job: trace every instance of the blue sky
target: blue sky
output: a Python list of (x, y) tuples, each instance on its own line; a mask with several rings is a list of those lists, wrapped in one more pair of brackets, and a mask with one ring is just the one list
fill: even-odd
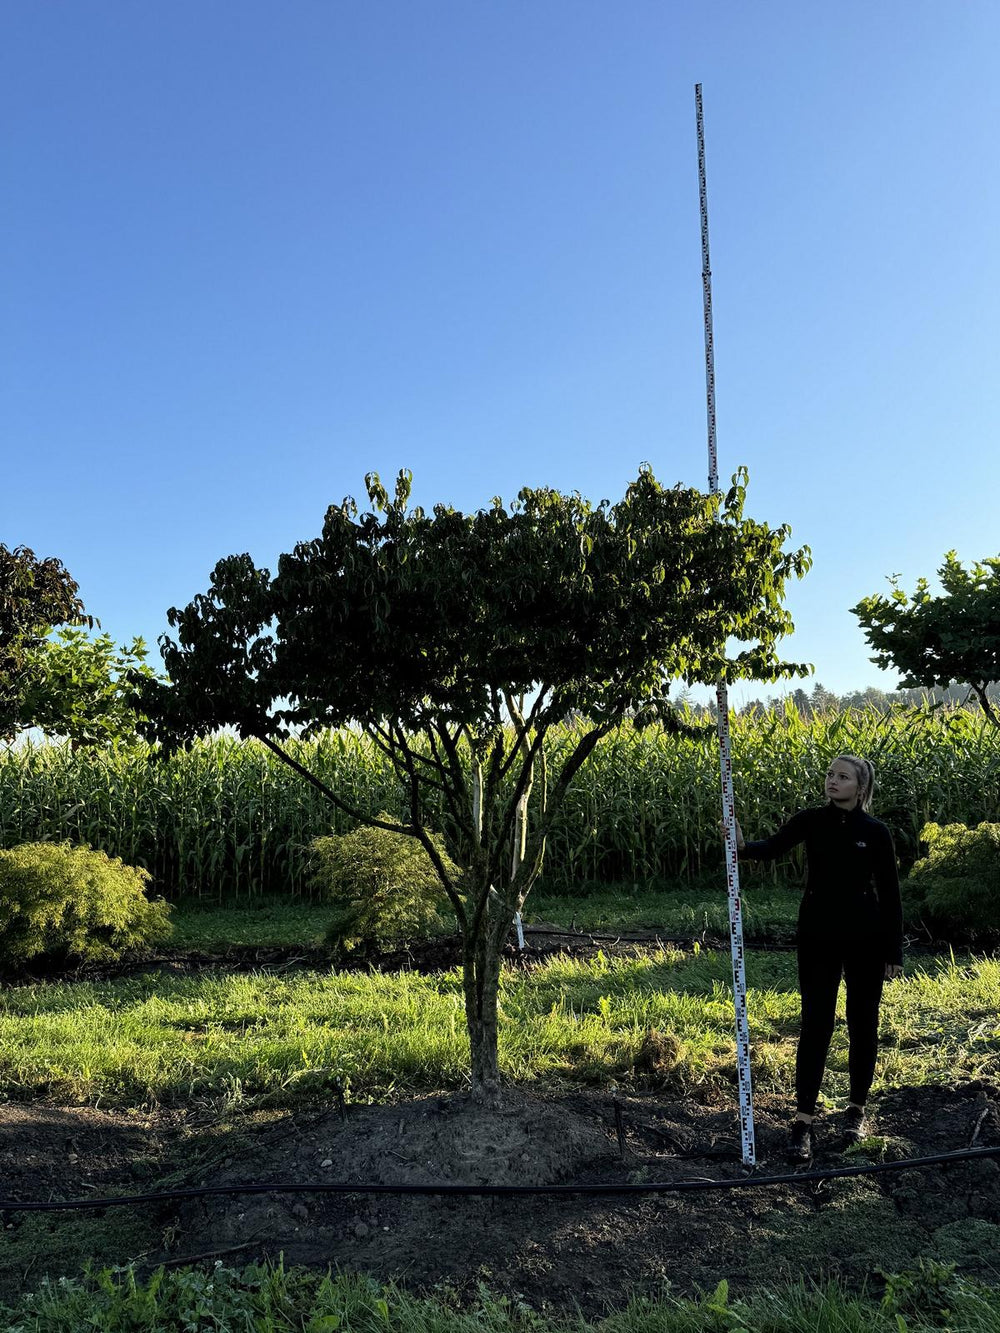
[(0, 58), (2, 255), (0, 540), (64, 560), (90, 609), (119, 641), (164, 632), (167, 608), (203, 591), (216, 559), (243, 550), (273, 570), (278, 553), (318, 533), (326, 504), (363, 493), (364, 472), (413, 469), (415, 502), (475, 508), (534, 484), (616, 499), (645, 459), (663, 482), (707, 485), (694, 83), (704, 86), (714, 289), (720, 473), (749, 466), (748, 509), (813, 547), (814, 568), (788, 595), (797, 630), (783, 649), (836, 691), (897, 680), (876, 670), (849, 607), (898, 571), (908, 588), (953, 546), (965, 560), (997, 554), (1000, 177), (997, 170), (999, 6), (984, 2), (716, 3), (428, 0), (30, 3), (7, 4)]

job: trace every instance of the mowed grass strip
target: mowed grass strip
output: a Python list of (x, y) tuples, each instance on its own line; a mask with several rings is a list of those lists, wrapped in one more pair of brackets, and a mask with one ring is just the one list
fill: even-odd
[[(573, 925), (582, 930), (658, 930), (667, 936), (680, 939), (729, 937), (728, 901), (717, 880), (708, 888), (622, 884), (588, 892), (583, 896), (533, 892), (526, 901), (525, 920), (528, 924), (542, 922), (568, 928)], [(190, 898), (173, 906), (170, 918), (174, 933), (161, 952), (194, 951), (221, 953), (230, 947), (321, 946), (333, 911), (330, 905), (273, 895), (242, 904), (231, 903), (221, 906)], [(749, 942), (786, 943), (793, 939), (802, 890), (754, 883), (744, 886), (743, 905), (744, 938)]]
[(321, 945), (334, 910), (329, 904), (308, 902), (287, 896), (268, 895), (242, 903), (232, 901), (221, 905), (189, 898), (172, 906), (170, 917), (173, 932), (165, 947), (156, 952), (173, 952), (186, 950), (219, 953), (232, 946), (244, 947), (294, 946), (313, 947)]
[[(227, 974), (174, 978), (157, 975), (103, 982), (21, 986), (0, 994), (0, 1096), (72, 1104), (98, 1103), (105, 1108), (205, 1102), (289, 1107), (328, 1099), (338, 1078), (355, 1101), (464, 1087), (469, 1059), (460, 978), (457, 974), (299, 972), (291, 975)], [(628, 958), (557, 959), (530, 971), (505, 971), (502, 986), (501, 1064), (506, 1076), (521, 1082), (608, 1084), (662, 1080), (678, 1092), (700, 1082), (733, 1083), (735, 1076), (730, 962), (727, 954), (663, 951)], [(888, 988), (882, 1014), (885, 1043), (878, 1080), (884, 1085), (996, 1076), (1000, 1070), (1000, 961), (928, 959), (907, 979)], [(788, 1090), (799, 1012), (793, 955), (750, 953), (746, 962), (757, 1087)], [(840, 1024), (831, 1051), (828, 1090), (836, 1098), (846, 1093), (846, 1029)], [(667, 1040), (649, 1067), (649, 1034), (653, 1029)]]
[[(675, 938), (729, 938), (729, 911), (724, 882), (718, 876), (711, 888), (669, 887), (658, 889), (637, 884), (595, 889), (584, 896), (534, 892), (527, 899), (525, 917), (528, 924), (540, 922), (583, 930), (656, 930)], [(748, 942), (785, 944), (794, 939), (802, 889), (756, 883), (748, 876), (749, 884), (743, 884), (742, 907), (744, 939)]]

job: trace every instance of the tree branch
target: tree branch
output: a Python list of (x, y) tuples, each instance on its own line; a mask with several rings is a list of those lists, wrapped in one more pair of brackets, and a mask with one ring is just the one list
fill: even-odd
[[(375, 723), (365, 724), (365, 730), (377, 748), (386, 756), (393, 767), (397, 777), (401, 780), (409, 780), (409, 768), (401, 768), (397, 756), (397, 748), (400, 747), (413, 758), (422, 758), (417, 751), (413, 751), (406, 743), (405, 739), (401, 742), (393, 740), (391, 729), (382, 729)], [(426, 774), (421, 781), (446, 793), (444, 784)]]
[(393, 824), (364, 813), (344, 801), (323, 782), (273, 741), (267, 735), (253, 730), (251, 734), (315, 787), (336, 807), (358, 822), (368, 826), (381, 828), (393, 832), (403, 833), (409, 836), (420, 837), (416, 828), (399, 824)]
[(574, 750), (564, 763), (561, 769), (548, 807), (539, 824), (535, 839), (544, 840), (564, 797), (570, 783), (600, 740), (617, 726), (619, 719), (613, 719), (595, 726), (582, 737)]
[(1000, 718), (995, 711), (991, 702), (988, 697), (987, 689), (987, 685), (972, 684), (971, 687), (975, 692), (986, 716), (994, 726), (1000, 729)]
[(446, 780), (449, 775), (449, 769), (439, 757), (435, 737), (435, 724), (432, 713), (422, 712), (415, 718), (420, 733), (427, 736), (431, 744), (433, 755), (424, 754), (418, 750), (410, 748), (410, 752), (414, 759), (427, 766), (438, 771)]
[(506, 847), (508, 840), (512, 837), (516, 826), (518, 808), (525, 795), (530, 793), (534, 779), (534, 766), (539, 753), (543, 751), (544, 740), (548, 727), (535, 732), (531, 744), (525, 749), (522, 743), (523, 762), (512, 792), (504, 805), (497, 844), (498, 848)]
[[(450, 738), (444, 723), (437, 727), (427, 722), (425, 730), (435, 754), (437, 763), (444, 776), (444, 791), (450, 814), (462, 835), (468, 838), (470, 847), (475, 846), (475, 841), (468, 788), (457, 747), (448, 747), (446, 743)], [(439, 757), (438, 730), (444, 733), (442, 743), (445, 747), (447, 762)]]
[(422, 779), (418, 776), (412, 753), (406, 743), (402, 728), (397, 726), (395, 730), (399, 749), (405, 759), (410, 791), (410, 815), (416, 836), (426, 851), (444, 888), (461, 927), (464, 928), (466, 920), (465, 908), (439, 853), (423, 824), (420, 799), (421, 782), (427, 782), (426, 776)]
[(501, 772), (501, 779), (506, 775), (512, 763), (518, 747), (523, 743), (527, 735), (538, 723), (538, 719), (543, 709), (544, 696), (549, 690), (549, 686), (542, 686), (526, 720), (522, 715), (521, 711), (514, 703), (513, 696), (506, 696), (506, 702), (517, 730), (515, 743)]

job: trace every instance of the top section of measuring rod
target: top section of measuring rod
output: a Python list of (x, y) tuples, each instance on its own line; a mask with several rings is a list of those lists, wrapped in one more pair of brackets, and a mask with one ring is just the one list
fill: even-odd
[(708, 479), (710, 492), (715, 495), (719, 490), (716, 427), (713, 320), (712, 315), (711, 274), (709, 239), (702, 88), (700, 83), (695, 85), (702, 256), (702, 274), (704, 317), (709, 469)]

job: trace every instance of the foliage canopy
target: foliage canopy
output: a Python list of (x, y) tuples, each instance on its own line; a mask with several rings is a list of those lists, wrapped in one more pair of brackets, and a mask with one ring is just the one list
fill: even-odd
[[(168, 613), (178, 639), (160, 638), (171, 686), (145, 694), (160, 704), (155, 736), (170, 748), (215, 727), (231, 725), (243, 734), (287, 736), (293, 726), (303, 735), (369, 718), (392, 719), (406, 729), (440, 723), (491, 727), (500, 716), (501, 696), (541, 690), (534, 717), (555, 720), (576, 712), (596, 722), (666, 712), (670, 679), (704, 683), (807, 674), (808, 667), (778, 661), (774, 643), (793, 627), (781, 600), (786, 578), (806, 572), (809, 549), (783, 552), (788, 526), (774, 529), (743, 516), (746, 474), (739, 474), (725, 500), (678, 486), (667, 490), (645, 468), (614, 507), (545, 489), (523, 491), (508, 510), (497, 497), (490, 508), (468, 516), (445, 505), (407, 511), (410, 476), (401, 472), (392, 500), (373, 473), (365, 480), (376, 512), (361, 513), (351, 497), (328, 509), (321, 536), (279, 557), (277, 577), (255, 567), (249, 554), (230, 556), (215, 565), (209, 592)], [(730, 638), (745, 644), (733, 658), (726, 655)]]
[(33, 724), (24, 696), (31, 682), (34, 657), (53, 627), (64, 624), (93, 626), (92, 618), (85, 615), (82, 601), (78, 596), (78, 586), (58, 558), (39, 559), (31, 549), (23, 546), (11, 549), (0, 543), (0, 740), (11, 741), (22, 728)]
[(74, 746), (128, 742), (137, 738), (137, 716), (127, 700), (132, 696), (127, 681), (135, 677), (155, 678), (156, 673), (146, 662), (147, 650), (143, 638), (135, 637), (130, 645), (117, 648), (108, 633), (91, 639), (82, 627), (64, 627), (34, 650), (22, 694), (21, 727), (37, 727), (45, 732), (69, 737)]
[(69, 737), (75, 746), (134, 739), (137, 718), (126, 700), (131, 694), (125, 678), (156, 676), (145, 662), (146, 648), (141, 637), (117, 652), (109, 634), (91, 640), (87, 632), (97, 622), (84, 612), (77, 585), (58, 558), (38, 559), (28, 547), (10, 549), (0, 544), (0, 742), (10, 743), (24, 730), (36, 727), (47, 733)]
[(956, 681), (971, 687), (991, 723), (1000, 727), (1000, 719), (988, 692), (989, 685), (1000, 680), (1000, 556), (971, 564), (967, 571), (954, 551), (947, 552), (938, 573), (944, 591), (941, 596), (932, 596), (927, 578), (919, 579), (911, 598), (898, 587), (897, 576), (890, 578), (893, 590), (890, 596), (870, 595), (852, 608), (876, 653), (871, 660), (882, 668), (894, 667), (904, 675), (899, 688), (947, 686)]

